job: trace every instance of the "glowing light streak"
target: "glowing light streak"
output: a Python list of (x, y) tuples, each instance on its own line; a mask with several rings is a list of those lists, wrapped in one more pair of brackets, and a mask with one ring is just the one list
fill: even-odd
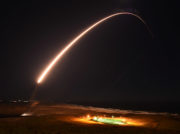
[[(59, 52), (56, 56), (43, 71), (41, 75), (39, 77), (37, 81), (38, 84), (42, 82), (45, 77), (48, 73), (53, 67), (62, 57), (74, 44), (89, 32), (100, 24), (113, 17), (120, 15), (131, 15), (136, 17), (137, 18), (147, 26), (145, 22), (144, 21), (141, 17), (133, 13), (127, 12), (120, 12), (113, 14), (106, 17), (96, 22), (90, 26), (81, 33), (76, 37), (68, 44)], [(147, 27), (148, 29), (149, 31), (149, 28)]]

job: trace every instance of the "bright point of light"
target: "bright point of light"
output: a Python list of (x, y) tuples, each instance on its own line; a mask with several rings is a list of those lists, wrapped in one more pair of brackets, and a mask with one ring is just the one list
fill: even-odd
[(20, 115), (22, 116), (32, 116), (32, 113), (24, 113), (22, 114)]
[(97, 119), (96, 115), (95, 118), (94, 116), (92, 120), (97, 120)]
[(88, 113), (87, 118), (90, 118), (90, 115)]
[(42, 82), (45, 77), (48, 73), (54, 66), (63, 56), (72, 46), (84, 36), (90, 31), (92, 30), (100, 24), (113, 17), (120, 15), (131, 15), (136, 17), (137, 18), (147, 26), (143, 19), (139, 16), (133, 13), (127, 12), (117, 12), (119, 13), (112, 14), (106, 17), (105, 17), (98, 21), (93, 24), (86, 29), (76, 37), (68, 44), (59, 52), (56, 56), (43, 71), (41, 75), (39, 77), (37, 81), (38, 84)]

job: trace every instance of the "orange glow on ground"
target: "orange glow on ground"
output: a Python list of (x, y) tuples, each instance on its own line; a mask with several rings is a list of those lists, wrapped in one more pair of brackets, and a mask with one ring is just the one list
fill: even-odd
[[(124, 117), (110, 117), (98, 116), (98, 118), (106, 119), (110, 119), (119, 120), (125, 123), (126, 124), (118, 124), (121, 126), (145, 126), (146, 123), (137, 119), (135, 119)], [(72, 117), (71, 120), (72, 121), (83, 123), (88, 124), (99, 124), (103, 125), (107, 123), (98, 122), (91, 120), (97, 116), (93, 116), (87, 115), (88, 116), (78, 117)]]

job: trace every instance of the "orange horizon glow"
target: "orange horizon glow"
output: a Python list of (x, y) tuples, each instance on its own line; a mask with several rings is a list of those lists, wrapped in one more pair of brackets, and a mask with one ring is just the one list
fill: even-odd
[[(113, 117), (113, 118), (114, 119), (123, 121), (124, 122), (126, 123), (124, 124), (120, 124), (120, 126), (145, 126), (146, 124), (144, 121), (136, 119), (124, 117)], [(76, 122), (80, 122), (84, 124), (84, 123), (87, 124), (99, 124), (103, 125), (105, 123), (93, 121), (92, 119), (97, 116), (92, 116), (88, 115), (86, 116), (80, 117), (76, 117), (69, 119)], [(112, 119), (112, 118), (110, 117), (99, 116), (98, 118), (101, 118)]]
[(38, 84), (41, 83), (50, 71), (55, 65), (63, 56), (70, 48), (72, 48), (73, 45), (77, 42), (90, 31), (92, 30), (100, 24), (113, 17), (120, 15), (131, 15), (136, 17), (137, 18), (147, 26), (144, 20), (139, 16), (133, 13), (127, 12), (117, 12), (119, 13), (112, 14), (96, 22), (90, 26), (82, 32), (76, 37), (68, 44), (58, 53), (55, 57), (42, 72), (38, 78), (37, 81)]

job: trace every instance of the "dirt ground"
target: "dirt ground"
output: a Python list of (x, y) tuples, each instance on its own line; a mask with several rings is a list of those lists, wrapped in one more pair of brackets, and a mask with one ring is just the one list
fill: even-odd
[[(133, 111), (113, 109), (100, 108), (74, 105), (68, 105), (64, 104), (58, 105), (44, 105), (40, 104), (30, 109), (29, 109), (27, 105), (4, 104), (0, 104), (0, 134), (82, 134), (91, 134), (89, 133), (98, 134), (117, 134), (121, 133), (126, 134), (133, 134), (131, 133), (140, 134), (180, 134), (180, 117), (178, 114), (158, 113), (153, 113), (138, 111)], [(116, 117), (120, 117), (129, 119), (135, 121), (141, 122), (144, 125), (124, 125), (126, 126), (117, 125), (103, 124), (84, 122), (81, 119), (87, 115), (99, 116), (101, 115), (111, 117), (111, 116)], [(21, 114), (28, 111), (33, 116), (28, 116), (22, 117)]]

